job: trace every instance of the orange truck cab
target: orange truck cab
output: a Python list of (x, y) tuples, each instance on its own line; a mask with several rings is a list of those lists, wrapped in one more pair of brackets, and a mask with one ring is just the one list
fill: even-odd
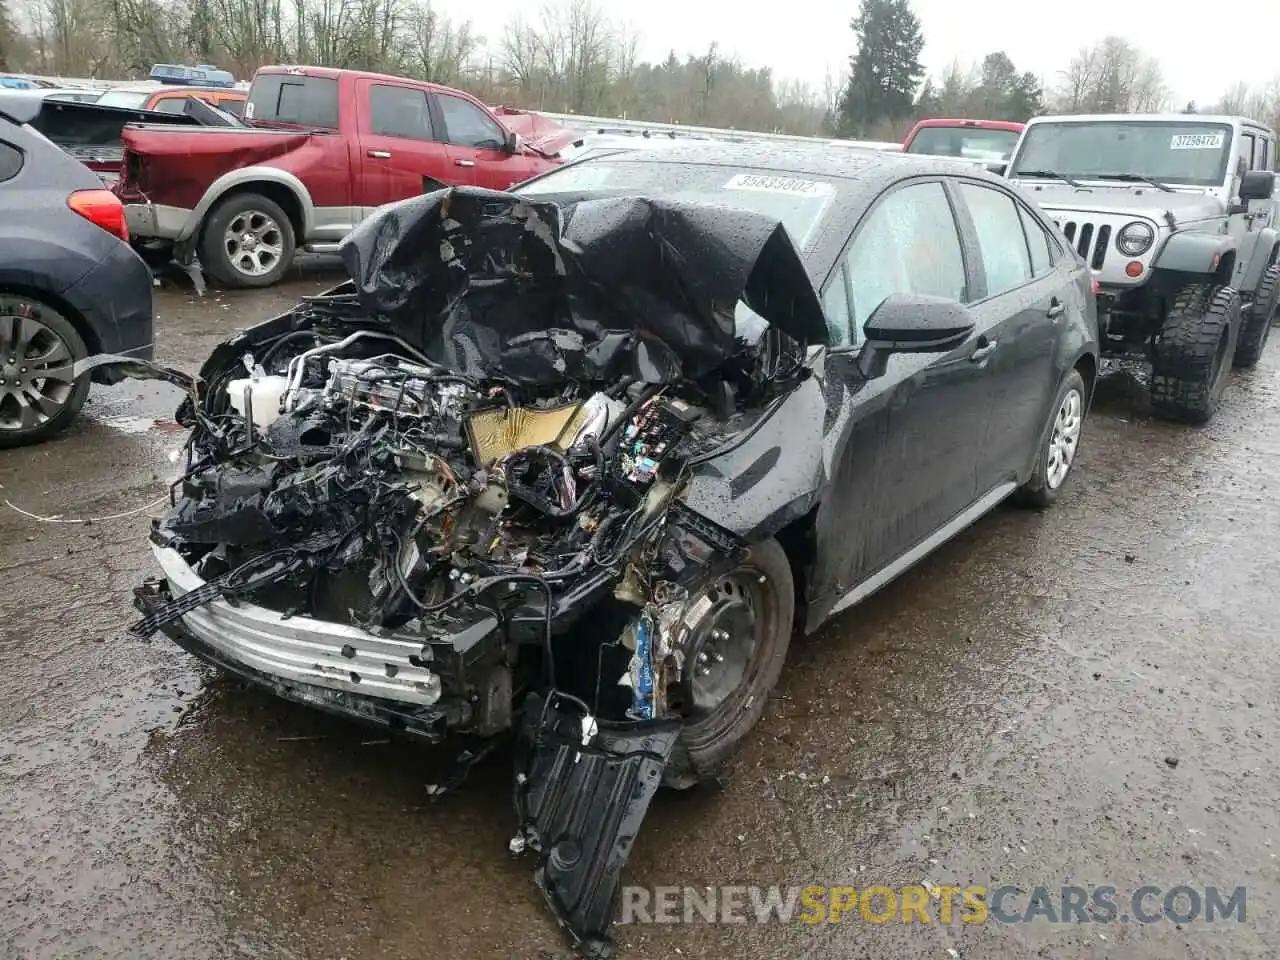
[(94, 102), (100, 105), (174, 113), (182, 113), (187, 98), (194, 97), (238, 117), (242, 115), (249, 91), (239, 88), (232, 74), (207, 65), (191, 67), (167, 64), (157, 64), (152, 67), (150, 81), (112, 87)]

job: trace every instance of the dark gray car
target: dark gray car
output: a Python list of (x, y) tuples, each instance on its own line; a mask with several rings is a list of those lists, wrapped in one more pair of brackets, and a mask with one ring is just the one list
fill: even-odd
[[(129, 246), (121, 205), (96, 175), (25, 123), (41, 108), (37, 99), (0, 95), (0, 448), (40, 441), (68, 426), (84, 403), (91, 382), (71, 376), (74, 363), (96, 353), (120, 354), (150, 360), (153, 342), (152, 277), (149, 269)], [(108, 367), (93, 373), (95, 382), (110, 382), (120, 375)]]

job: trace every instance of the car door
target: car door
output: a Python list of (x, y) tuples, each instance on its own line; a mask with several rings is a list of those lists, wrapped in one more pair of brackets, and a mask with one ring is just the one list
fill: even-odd
[(361, 108), (358, 121), (360, 175), (357, 179), (358, 188), (357, 205), (369, 209), (425, 193), (456, 182), (447, 148), (436, 134), (427, 93), (422, 88), (379, 80), (363, 79), (356, 87)]
[[(948, 193), (940, 179), (910, 180), (884, 193), (861, 220), (843, 257), (835, 283), (843, 279), (851, 327), (850, 345), (832, 350), (827, 367), (828, 406), (848, 419), (843, 430), (827, 433), (839, 445), (831, 452), (832, 484), (823, 505), (819, 552), (827, 556), (825, 582), (815, 584), (815, 590), (843, 595), (911, 549), (965, 510), (977, 497), (976, 469), (992, 399), (984, 332), (980, 324), (961, 346), (941, 354), (892, 354), (885, 375), (865, 381), (857, 370), (856, 353), (864, 341), (863, 325), (890, 293), (917, 293), (968, 302), (971, 282), (967, 264), (974, 254), (966, 251)], [(827, 287), (828, 311), (840, 291)]]
[(478, 106), (460, 96), (438, 90), (434, 95), (438, 113), (444, 132), (456, 182), (497, 190), (504, 190), (529, 178), (536, 170), (532, 158), (520, 153), (506, 153), (507, 131)]
[[(1032, 213), (1011, 192), (991, 183), (961, 180), (955, 184), (962, 226), (973, 233), (981, 276), (971, 309), (987, 332), (992, 351), (989, 362), (993, 404), (979, 462), (978, 487), (983, 493), (1023, 473), (1044, 425), (1045, 412), (1057, 389), (1054, 366), (1057, 335), (1072, 310), (1077, 321), (1080, 307), (1070, 289), (1073, 260), (1059, 256), (1062, 268), (1056, 268), (1049, 252), (1047, 232)], [(1035, 234), (1028, 236), (1028, 218)]]

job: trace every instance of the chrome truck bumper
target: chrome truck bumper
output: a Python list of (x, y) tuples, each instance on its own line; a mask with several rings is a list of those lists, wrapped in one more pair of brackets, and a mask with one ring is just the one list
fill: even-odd
[(146, 202), (126, 202), (124, 206), (126, 222), (131, 236), (143, 240), (165, 240), (176, 241), (181, 236), (192, 211), (184, 208)]
[[(192, 654), (288, 699), (332, 712), (437, 739), (443, 714), (435, 708), (443, 692), (440, 677), (422, 665), (423, 640), (392, 635), (381, 636), (353, 627), (301, 616), (285, 616), (260, 606), (217, 599), (184, 614), (180, 621), (161, 628), (172, 640)], [(164, 580), (149, 581), (135, 592), (136, 604), (144, 614), (205, 584), (177, 551), (152, 543), (153, 554), (162, 571)]]

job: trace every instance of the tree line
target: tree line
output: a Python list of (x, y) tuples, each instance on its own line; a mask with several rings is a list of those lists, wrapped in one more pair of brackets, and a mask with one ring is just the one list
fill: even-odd
[[(0, 0), (0, 70), (115, 80), (144, 77), (155, 62), (210, 63), (246, 78), (263, 64), (287, 62), (371, 70), (432, 81), (467, 90), (485, 102), (548, 111), (791, 133), (899, 139), (916, 119), (935, 115), (1023, 121), (1043, 112), (1149, 112), (1173, 107), (1158, 61), (1124, 39), (1109, 36), (1078, 52), (1061, 74), (1051, 80), (1032, 70), (1019, 69), (1004, 51), (993, 51), (976, 64), (953, 63), (938, 76), (927, 76), (921, 60), (926, 37), (908, 0), (862, 0), (849, 25), (852, 54), (847, 69), (815, 85), (775, 76), (769, 67), (745, 64), (713, 43), (699, 53), (671, 51), (663, 61), (640, 60), (637, 35), (603, 13), (596, 0), (558, 0), (507, 23), (498, 37), (480, 37), (469, 23), (441, 15), (428, 0)], [(1233, 86), (1210, 110), (1247, 114), (1280, 126), (1280, 78), (1260, 90)], [(1197, 104), (1173, 106), (1196, 112)]]

